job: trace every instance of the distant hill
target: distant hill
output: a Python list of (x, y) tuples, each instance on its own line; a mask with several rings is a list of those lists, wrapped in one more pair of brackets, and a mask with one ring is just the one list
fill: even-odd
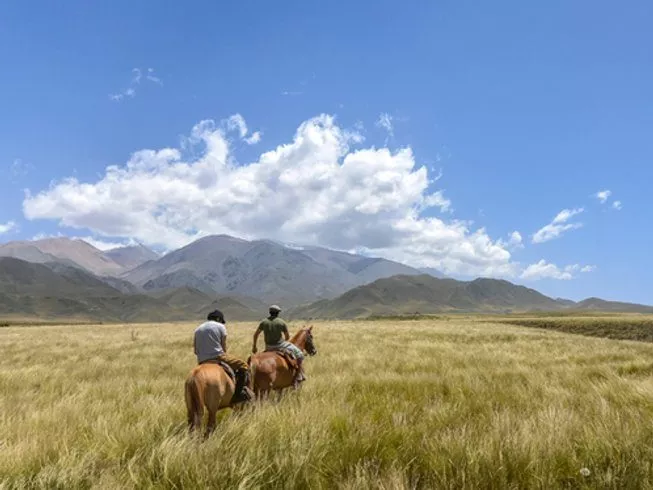
[(331, 299), (354, 287), (396, 275), (420, 275), (421, 271), (400, 263), (376, 257), (369, 257), (317, 247), (294, 247), (268, 240), (249, 241), (225, 235), (205, 237), (161, 257), (143, 245), (122, 247), (103, 252), (80, 239), (58, 238), (11, 242), (0, 246), (0, 256), (12, 257), (35, 263), (47, 264), (51, 268), (56, 264), (76, 267), (87, 271), (124, 294), (136, 294), (183, 288), (192, 288), (212, 297), (216, 295), (254, 298), (265, 303), (281, 303), (284, 308), (321, 299)]
[(114, 288), (125, 294), (142, 294), (144, 291), (140, 288), (125, 280), (116, 277), (106, 276), (98, 276), (99, 279)]
[(120, 295), (119, 291), (90, 274), (78, 268), (55, 263), (50, 265), (32, 263), (13, 258), (4, 257), (0, 259), (0, 292), (7, 294), (41, 296), (56, 296), (60, 297), (71, 296), (87, 297), (98, 296), (109, 296)]
[(121, 277), (150, 292), (162, 289), (172, 289), (182, 287), (191, 287), (207, 294), (236, 295), (252, 297), (265, 302), (278, 302), (289, 305), (313, 301), (319, 298), (332, 298), (356, 286), (368, 283), (380, 278), (401, 274), (422, 274), (419, 270), (389, 260), (362, 256), (315, 247), (290, 247), (268, 240), (248, 241), (225, 235), (205, 237), (155, 260), (149, 261), (122, 275)]
[(268, 315), (268, 305), (255, 299), (238, 296), (219, 296), (211, 303), (196, 311), (200, 315), (203, 317), (209, 312), (217, 308), (224, 313), (227, 322), (234, 321), (260, 321)]
[(124, 294), (84, 270), (59, 264), (51, 268), (44, 264), (31, 263), (16, 258), (2, 257), (0, 261), (0, 314), (5, 317), (15, 316), (45, 319), (68, 318), (77, 318), (98, 321), (161, 321), (187, 319), (185, 313), (170, 307), (165, 303), (142, 294)]
[[(43, 264), (33, 263), (10, 257), (0, 257), (0, 318), (18, 317), (44, 320), (71, 319), (108, 322), (203, 321), (210, 310), (217, 308), (222, 310), (229, 321), (258, 320), (267, 314), (267, 305), (255, 299), (242, 296), (230, 296), (209, 295), (189, 287), (158, 291), (150, 295), (142, 294), (138, 291), (130, 291), (136, 287), (117, 278), (100, 278), (76, 266), (70, 266), (57, 262)], [(117, 287), (112, 287), (106, 281), (114, 282)]]
[(29, 241), (13, 241), (0, 246), (0, 257), (12, 257), (35, 263), (59, 262), (68, 265), (74, 265), (101, 276), (117, 276), (126, 269), (107, 256), (103, 252), (82, 240), (65, 238), (61, 237)]
[(366, 284), (380, 278), (403, 274), (408, 275), (420, 274), (419, 270), (400, 263), (381, 258), (373, 257), (369, 257), (343, 252), (335, 251), (319, 247), (302, 247), (301, 252), (322, 264), (336, 271), (344, 271), (354, 277), (349, 278), (352, 283), (352, 287), (356, 285)]
[(104, 255), (112, 260), (127, 270), (130, 270), (148, 261), (158, 259), (159, 255), (150, 249), (140, 244), (138, 245), (116, 248), (104, 252)]
[(205, 318), (210, 311), (218, 309), (224, 313), (227, 321), (248, 321), (262, 319), (267, 315), (269, 305), (254, 298), (236, 295), (209, 295), (199, 290), (187, 287), (153, 291), (147, 294), (154, 297), (172, 307), (188, 312), (190, 318)]
[[(206, 280), (202, 279), (191, 270), (187, 269), (180, 269), (156, 276), (142, 284), (142, 289), (151, 293), (158, 291), (164, 291), (181, 288), (191, 288), (202, 292), (208, 295), (212, 295), (216, 294), (214, 287)], [(133, 276), (127, 276), (133, 281)]]
[(104, 252), (81, 240), (64, 238), (10, 242), (0, 246), (0, 316), (8, 315), (122, 321), (201, 320), (211, 309), (218, 308), (224, 311), (229, 321), (244, 320), (255, 321), (265, 316), (269, 303), (280, 303), (287, 318), (350, 318), (380, 315), (424, 314), (447, 312), (480, 312), (503, 313), (540, 311), (653, 313), (653, 307), (591, 298), (579, 302), (546, 296), (535, 290), (502, 280), (479, 278), (472, 281), (459, 281), (445, 277), (437, 270), (427, 268), (420, 270), (392, 261), (315, 247), (290, 246), (268, 240), (248, 241), (226, 235), (205, 237), (161, 257), (144, 246), (124, 247)]
[(143, 293), (141, 289), (126, 281), (112, 276), (97, 276), (75, 264), (71, 265), (66, 265), (66, 263), (61, 261), (57, 262), (47, 262), (43, 264), (56, 273), (66, 277), (78, 276), (82, 275), (86, 277), (91, 276), (96, 280), (115, 289), (124, 294), (138, 294)]
[(179, 288), (166, 289), (153, 291), (148, 293), (149, 296), (154, 297), (172, 307), (193, 313), (207, 307), (215, 298), (196, 289), (189, 287), (181, 287)]
[(402, 275), (378, 280), (370, 284), (355, 288), (332, 300), (322, 300), (303, 306), (292, 309), (287, 316), (294, 318), (352, 318), (376, 315), (380, 316), (414, 314), (428, 314), (448, 312), (468, 312), (503, 313), (533, 311), (556, 311), (564, 309), (595, 309), (605, 311), (613, 311), (653, 313), (653, 308), (645, 306), (610, 302), (593, 299), (578, 303), (565, 300), (559, 301), (544, 295), (533, 289), (513, 284), (504, 280), (481, 278), (470, 281), (459, 281), (452, 279), (439, 279), (429, 275), (411, 276)]
[(596, 311), (607, 312), (632, 313), (646, 313), (653, 314), (653, 306), (649, 306), (638, 304), (603, 300), (598, 298), (589, 298), (569, 306), (571, 309), (576, 310)]
[(419, 269), (424, 274), (430, 275), (437, 278), (446, 278), (447, 276), (445, 275), (440, 271), (436, 269), (428, 267), (424, 267)]

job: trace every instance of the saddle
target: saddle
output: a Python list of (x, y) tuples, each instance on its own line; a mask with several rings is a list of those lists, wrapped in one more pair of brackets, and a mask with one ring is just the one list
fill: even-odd
[(282, 357), (288, 364), (292, 372), (295, 373), (299, 370), (299, 366), (298, 362), (294, 356), (288, 351), (282, 350), (273, 350), (267, 352), (273, 352)]
[(235, 373), (229, 364), (223, 361), (215, 359), (211, 359), (204, 361), (200, 364), (216, 364), (220, 366), (224, 369), (226, 373), (233, 382), (236, 383), (236, 378)]

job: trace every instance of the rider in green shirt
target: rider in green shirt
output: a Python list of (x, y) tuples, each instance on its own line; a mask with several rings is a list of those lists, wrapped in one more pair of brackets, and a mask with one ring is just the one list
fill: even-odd
[(252, 352), (256, 354), (258, 337), (263, 331), (265, 344), (265, 351), (282, 351), (289, 352), (297, 361), (299, 368), (294, 383), (298, 383), (307, 380), (303, 370), (304, 353), (300, 349), (289, 341), (289, 333), (285, 321), (278, 317), (281, 310), (276, 304), (269, 307), (269, 316), (260, 323), (254, 335)]

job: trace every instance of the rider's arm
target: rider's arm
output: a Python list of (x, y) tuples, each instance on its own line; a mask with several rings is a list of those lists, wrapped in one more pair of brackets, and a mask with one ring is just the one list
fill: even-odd
[(221, 339), (221, 343), (223, 351), (226, 355), (227, 351), (227, 332), (226, 327), (221, 327), (220, 329), (222, 332)]
[(290, 338), (288, 329), (286, 323), (284, 322), (283, 326), (283, 330), (284, 336), (286, 341), (289, 341), (289, 337)]
[(257, 349), (257, 344), (258, 336), (260, 335), (261, 331), (261, 327), (259, 326), (255, 332), (253, 338), (253, 343), (252, 352), (255, 353), (256, 353)]

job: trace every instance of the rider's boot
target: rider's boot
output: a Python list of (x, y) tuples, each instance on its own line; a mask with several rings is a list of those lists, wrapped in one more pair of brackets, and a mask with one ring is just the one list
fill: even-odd
[(297, 361), (298, 367), (297, 374), (296, 372), (295, 377), (293, 381), (293, 385), (296, 389), (299, 385), (299, 384), (307, 379), (304, 372), (303, 365), (303, 359), (298, 359)]
[(239, 370), (235, 371), (236, 381), (235, 392), (233, 398), (233, 403), (249, 402), (254, 398), (254, 394), (249, 385), (249, 370)]

